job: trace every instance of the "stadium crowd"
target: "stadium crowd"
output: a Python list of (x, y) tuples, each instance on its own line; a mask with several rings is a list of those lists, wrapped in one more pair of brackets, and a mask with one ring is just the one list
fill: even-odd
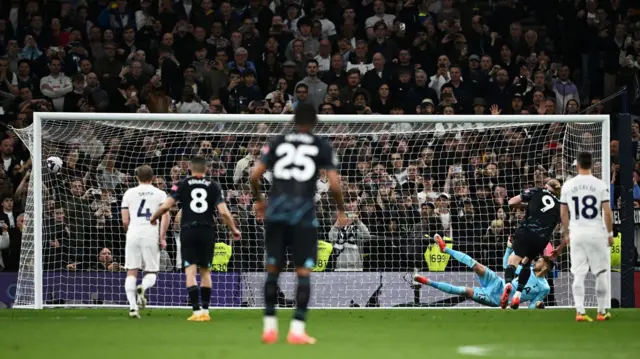
[[(117, 0), (13, 0), (0, 3), (0, 90), (3, 122), (18, 129), (29, 126), (33, 111), (137, 113), (291, 113), (299, 102), (313, 103), (321, 114), (446, 114), (577, 114), (583, 109), (596, 114), (616, 112), (618, 101), (598, 102), (627, 85), (631, 108), (637, 115), (640, 86), (640, 5), (620, 0), (555, 1), (513, 0), (488, 1), (442, 0), (235, 0)], [(525, 213), (506, 207), (507, 198), (554, 177), (563, 180), (572, 175), (568, 152), (563, 150), (564, 124), (487, 129), (415, 132), (409, 124), (398, 124), (368, 136), (345, 133), (331, 138), (339, 160), (351, 224), (335, 228), (324, 173), (318, 182), (319, 238), (333, 246), (327, 270), (394, 270), (428, 266), (425, 255), (434, 233), (444, 234), (463, 250), (492, 267), (500, 267), (504, 243)], [(221, 182), (232, 211), (242, 226), (243, 240), (234, 244), (228, 270), (260, 270), (262, 266), (262, 224), (254, 217), (247, 177), (268, 137), (220, 135), (211, 127), (209, 133), (183, 133), (146, 129), (108, 129), (92, 123), (68, 123), (70, 131), (79, 134), (71, 141), (62, 127), (51, 128), (44, 156), (59, 156), (64, 162), (60, 173), (45, 173), (45, 269), (50, 270), (122, 270), (124, 239), (118, 205), (124, 191), (135, 184), (134, 168), (151, 163), (157, 174), (154, 184), (167, 191), (187, 173), (188, 158), (195, 153), (208, 156), (211, 175)], [(18, 271), (22, 229), (31, 164), (27, 147), (12, 130), (6, 130), (0, 145), (4, 166), (0, 172), (3, 213), (0, 270)], [(163, 271), (180, 267), (175, 230), (171, 230), (168, 250), (163, 252)], [(577, 147), (597, 150), (601, 133), (583, 129), (573, 140)], [(611, 170), (616, 181), (617, 143), (613, 140)], [(640, 141), (640, 132), (635, 124), (633, 140)]]

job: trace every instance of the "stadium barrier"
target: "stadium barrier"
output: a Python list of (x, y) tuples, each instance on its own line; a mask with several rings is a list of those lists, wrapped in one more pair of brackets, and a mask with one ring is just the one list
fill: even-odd
[[(380, 307), (478, 307), (479, 305), (469, 300), (463, 301), (453, 297), (443, 297), (437, 290), (426, 286), (416, 290), (408, 279), (406, 272), (334, 272), (314, 274), (312, 307), (323, 308)], [(77, 307), (126, 307), (126, 297), (122, 287), (126, 272), (67, 272), (63, 274), (58, 272), (45, 272), (43, 277), (46, 306)], [(260, 308), (263, 304), (262, 296), (264, 276), (263, 272), (232, 273), (212, 273), (212, 306), (233, 308), (244, 307)], [(148, 296), (151, 307), (188, 307), (183, 273), (160, 273), (157, 285), (149, 290)], [(0, 302), (10, 308), (14, 300), (18, 277), (18, 273), (0, 273)], [(469, 286), (478, 285), (467, 272), (429, 273), (434, 280)], [(280, 302), (281, 307), (290, 305), (294, 296), (294, 273), (283, 273)], [(555, 297), (555, 304), (559, 306), (570, 306), (572, 301), (570, 292), (557, 291)], [(620, 295), (619, 273), (612, 273), (612, 297), (618, 299)], [(571, 281), (570, 273), (560, 272), (554, 281), (556, 286), (569, 285)], [(586, 303), (595, 303), (594, 283), (587, 283)]]

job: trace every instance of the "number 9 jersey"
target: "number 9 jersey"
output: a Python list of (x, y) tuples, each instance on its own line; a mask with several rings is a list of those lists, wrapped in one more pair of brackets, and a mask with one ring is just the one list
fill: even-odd
[(606, 235), (606, 231), (601, 210), (602, 204), (610, 201), (609, 186), (603, 181), (591, 175), (579, 175), (565, 182), (562, 188), (561, 203), (568, 206), (570, 220), (569, 229), (570, 233), (589, 233), (597, 235), (602, 234)]
[(545, 189), (537, 188), (524, 190), (520, 196), (523, 203), (528, 203), (524, 220), (521, 222), (520, 227), (525, 228), (530, 232), (538, 236), (543, 239), (549, 239), (553, 232), (556, 226), (560, 221), (560, 206), (558, 198), (551, 192)]
[(182, 212), (181, 227), (215, 227), (216, 222), (214, 218), (214, 214), (218, 205), (224, 201), (223, 191), (218, 183), (210, 179), (203, 177), (190, 176), (183, 179), (178, 185), (174, 185), (171, 189), (171, 197), (181, 203)]
[(327, 141), (308, 132), (294, 132), (287, 134), (279, 135), (262, 149), (261, 161), (272, 173), (273, 178), (269, 196), (268, 207), (266, 211), (266, 220), (273, 222), (283, 222), (292, 225), (299, 224), (310, 224), (315, 222), (315, 205), (316, 185), (320, 169), (335, 169), (337, 165), (333, 155), (332, 147)]

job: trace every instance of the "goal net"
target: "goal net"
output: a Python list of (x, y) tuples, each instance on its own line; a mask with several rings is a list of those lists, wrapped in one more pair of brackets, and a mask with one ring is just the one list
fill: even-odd
[[(593, 154), (595, 175), (608, 181), (608, 145), (608, 117), (540, 116), (401, 116), (344, 116), (322, 117), (315, 132), (331, 140), (338, 161), (350, 224), (340, 228), (335, 226), (335, 207), (330, 197), (326, 175), (320, 171), (316, 201), (318, 220), (318, 261), (314, 270), (311, 306), (323, 308), (358, 307), (428, 307), (477, 306), (474, 302), (411, 283), (415, 271), (435, 280), (469, 287), (480, 286), (472, 270), (439, 251), (432, 238), (438, 232), (453, 248), (466, 253), (501, 276), (507, 241), (525, 212), (508, 208), (507, 199), (530, 187), (541, 187), (550, 178), (565, 180), (576, 174), (574, 160), (579, 151), (589, 151)], [(16, 131), (31, 149), (34, 161), (33, 180), (22, 200), (25, 220), (16, 303), (17, 307), (80, 306), (126, 306), (124, 260), (125, 235), (121, 221), (120, 201), (125, 190), (136, 185), (134, 168), (148, 163), (155, 171), (154, 185), (167, 192), (188, 174), (188, 160), (195, 154), (207, 157), (209, 176), (220, 182), (227, 203), (242, 232), (242, 239), (234, 242), (221, 224), (218, 229), (213, 264), (212, 307), (261, 307), (264, 280), (263, 225), (254, 214), (248, 178), (263, 146), (274, 136), (292, 129), (289, 116), (198, 115), (187, 117), (170, 114), (90, 114), (37, 113), (32, 127)], [(149, 291), (149, 305), (178, 308), (188, 304), (180, 255), (180, 230), (172, 221), (162, 256), (157, 285)], [(548, 306), (568, 306), (572, 304), (568, 258), (559, 258), (555, 272), (548, 277), (553, 291), (547, 299)], [(279, 306), (293, 306), (295, 277), (290, 263), (280, 279)], [(595, 305), (594, 281), (587, 282), (587, 306)], [(267, 171), (261, 183), (267, 192), (272, 176)], [(562, 235), (556, 230), (552, 240), (557, 243)], [(173, 220), (180, 209), (170, 211)]]

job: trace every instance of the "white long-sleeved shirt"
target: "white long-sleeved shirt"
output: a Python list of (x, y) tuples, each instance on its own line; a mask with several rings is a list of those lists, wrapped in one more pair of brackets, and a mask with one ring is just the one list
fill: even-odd
[[(55, 111), (62, 111), (64, 106), (64, 96), (69, 92), (73, 91), (73, 87), (70, 78), (61, 73), (56, 76), (51, 75), (43, 77), (40, 81), (40, 89), (43, 95), (52, 100)], [(42, 87), (46, 84), (52, 88), (50, 89), (46, 89)]]

